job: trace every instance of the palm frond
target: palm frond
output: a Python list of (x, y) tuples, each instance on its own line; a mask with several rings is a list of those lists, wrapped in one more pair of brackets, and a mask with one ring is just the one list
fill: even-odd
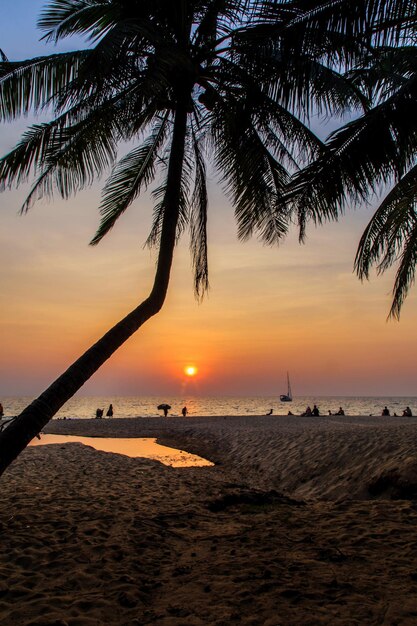
[(99, 228), (89, 244), (96, 245), (113, 228), (114, 224), (139, 194), (142, 188), (146, 188), (155, 175), (155, 163), (159, 150), (165, 139), (168, 115), (167, 113), (164, 118), (156, 123), (151, 134), (143, 144), (133, 150), (119, 161), (106, 184), (103, 191), (103, 199), (99, 210), (102, 216)]
[(355, 68), (348, 72), (348, 76), (351, 81), (358, 85), (360, 90), (368, 94), (368, 98), (374, 103), (382, 102), (399, 92), (401, 93), (401, 88), (407, 88), (407, 82), (417, 74), (417, 51), (414, 45), (406, 45), (397, 48), (387, 47), (381, 47), (375, 48), (367, 55), (363, 59)]
[(208, 256), (207, 223), (208, 195), (207, 190), (205, 163), (196, 136), (193, 134), (193, 144), (195, 159), (195, 177), (194, 188), (190, 202), (190, 245), (194, 274), (194, 292), (200, 301), (209, 288), (208, 273)]
[(355, 270), (361, 279), (368, 279), (371, 267), (376, 265), (378, 273), (382, 273), (398, 262), (399, 266), (397, 272), (393, 293), (393, 303), (389, 315), (398, 318), (405, 298), (414, 280), (416, 262), (417, 244), (417, 165), (409, 171), (387, 195), (376, 211), (364, 232), (361, 238), (355, 260)]
[(321, 156), (299, 174), (295, 175), (288, 198), (299, 215), (307, 215), (317, 223), (321, 223), (322, 219), (336, 219), (339, 212), (350, 202), (355, 203), (367, 201), (372, 193), (376, 193), (381, 185), (385, 185), (402, 176), (411, 164), (417, 149), (417, 122), (413, 113), (415, 97), (417, 93), (417, 74), (387, 100), (369, 110), (366, 114), (332, 133)]
[(304, 163), (310, 161), (319, 155), (323, 147), (323, 143), (312, 130), (297, 117), (291, 110), (275, 100), (267, 94), (258, 93), (258, 98), (255, 98), (254, 114), (257, 126), (268, 133), (270, 129), (275, 135), (279, 143), (276, 143), (273, 153), (280, 163), (288, 163), (297, 169)]
[[(0, 161), (0, 189), (24, 182), (32, 171), (37, 175), (37, 179), (22, 207), (21, 212), (27, 212), (35, 201), (45, 196), (52, 197), (54, 189), (64, 198), (91, 184), (115, 159), (117, 142), (120, 137), (118, 110), (109, 105), (92, 111), (84, 118), (85, 112), (81, 107), (74, 111), (70, 111), (50, 123), (32, 126), (23, 136), (18, 146)], [(69, 124), (73, 116), (76, 123)]]
[[(346, 33), (350, 38), (367, 36), (380, 44), (396, 43), (402, 37), (411, 32), (416, 22), (414, 0), (323, 0), (319, 2), (308, 0), (296, 0), (292, 5), (297, 9), (293, 19), (289, 20), (287, 26), (289, 30), (296, 29), (302, 34), (314, 32), (318, 36), (320, 32), (333, 31)], [(276, 2), (269, 2), (272, 8)]]
[(405, 240), (399, 262), (399, 266), (396, 274), (393, 292), (393, 300), (389, 316), (399, 319), (402, 307), (405, 300), (411, 287), (415, 281), (415, 274), (417, 263), (417, 222), (416, 211), (414, 208), (414, 215), (412, 223), (411, 221), (412, 226), (409, 230)]
[(120, 16), (120, 11), (118, 3), (111, 3), (98, 0), (52, 0), (44, 8), (38, 21), (38, 25), (41, 30), (45, 31), (44, 39), (55, 42), (70, 35), (82, 34), (90, 30), (90, 39), (95, 40), (101, 35), (105, 34), (108, 29), (112, 25), (114, 18)]
[(274, 159), (264, 146), (252, 123), (240, 106), (229, 102), (228, 110), (222, 110), (215, 121), (214, 130), (217, 147), (215, 156), (218, 167), (235, 208), (235, 212), (238, 225), (238, 237), (244, 240), (248, 238), (257, 230), (262, 241), (269, 243), (276, 242), (287, 233), (286, 217), (276, 211), (277, 198), (282, 192), (289, 178), (287, 170)]
[(38, 111), (50, 105), (74, 79), (83, 60), (88, 56), (89, 52), (85, 49), (84, 51), (56, 54), (45, 57), (41, 57), (19, 63), (6, 63), (7, 72), (0, 77), (0, 120), (9, 121), (33, 111)]
[(33, 171), (37, 164), (46, 153), (53, 130), (53, 125), (49, 124), (42, 124), (40, 125), (34, 125), (25, 132), (17, 146), (0, 160), (0, 191), (10, 188), (14, 185), (18, 186), (27, 181), (28, 177)]
[[(156, 202), (154, 207), (151, 231), (144, 245), (151, 248), (159, 246), (162, 229), (162, 225), (167, 206), (168, 198), (167, 200), (166, 191), (166, 179), (152, 194)], [(181, 217), (180, 221), (183, 224), (178, 226), (177, 235), (177, 241), (178, 239), (178, 232), (184, 230), (184, 222), (186, 222), (188, 213), (188, 198), (181, 187), (179, 198), (179, 209)]]
[[(193, 163), (193, 157), (191, 153), (188, 137), (185, 140), (184, 153), (179, 192), (179, 212), (176, 235), (177, 242), (189, 222), (189, 193), (192, 179)], [(159, 245), (163, 221), (167, 208), (171, 199), (167, 197), (166, 193), (167, 185), (167, 176), (164, 181), (152, 192), (155, 202), (151, 231), (146, 241), (145, 245), (151, 248)], [(165, 170), (169, 158), (164, 158), (160, 161)], [(167, 147), (167, 154), (170, 152)]]
[[(351, 67), (354, 61), (347, 57), (345, 38), (340, 34), (334, 35), (327, 43), (328, 53), (323, 44), (324, 33), (320, 32), (320, 48), (316, 50), (304, 49), (302, 44), (288, 46), (288, 40), (278, 24), (278, 35), (264, 38), (264, 27), (257, 26), (240, 35), (232, 57), (233, 63), (239, 61), (242, 66), (249, 68), (252, 74), (259, 77), (259, 82), (263, 84), (271, 83), (276, 95), (284, 106), (289, 106), (301, 113), (307, 119), (310, 111), (320, 108), (326, 111), (339, 114), (353, 108), (363, 109), (367, 104), (361, 92), (351, 80), (345, 75), (347, 67)], [(362, 59), (367, 50), (355, 43), (355, 53), (350, 55), (356, 60)], [(256, 32), (260, 28), (260, 34)]]

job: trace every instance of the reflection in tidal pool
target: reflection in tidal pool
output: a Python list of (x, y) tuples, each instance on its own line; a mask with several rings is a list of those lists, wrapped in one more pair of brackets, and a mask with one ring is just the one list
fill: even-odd
[(81, 443), (101, 451), (117, 453), (132, 457), (138, 457), (147, 458), (158, 461), (166, 465), (177, 467), (213, 466), (213, 463), (201, 457), (180, 450), (157, 444), (155, 438), (109, 438), (87, 437), (56, 435), (42, 435), (40, 440), (34, 439), (29, 445), (61, 444), (66, 443)]

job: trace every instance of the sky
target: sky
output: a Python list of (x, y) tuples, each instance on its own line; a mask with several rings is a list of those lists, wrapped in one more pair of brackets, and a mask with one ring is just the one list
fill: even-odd
[[(400, 322), (386, 320), (391, 301), (393, 272), (361, 283), (353, 272), (353, 263), (360, 236), (372, 214), (371, 207), (360, 207), (347, 213), (339, 222), (308, 228), (306, 245), (299, 245), (295, 229), (279, 247), (265, 247), (256, 238), (244, 243), (237, 241), (233, 210), (213, 175), (210, 181), (209, 234), (210, 292), (201, 305), (194, 299), (192, 270), (187, 241), (184, 237), (177, 247), (168, 297), (162, 311), (143, 326), (82, 388), (80, 395), (239, 395), (276, 396), (286, 391), (286, 371), (290, 372), (294, 395), (417, 395), (416, 361), (417, 345), (417, 293), (412, 290), (403, 308)], [(0, 362), (0, 397), (16, 395), (37, 396), (108, 329), (147, 296), (152, 283), (156, 255), (143, 247), (151, 224), (152, 205), (148, 195), (138, 199), (98, 247), (87, 245), (99, 223), (98, 207), (103, 180), (69, 200), (40, 201), (24, 217), (18, 213), (29, 187), (0, 193), (0, 282), (2, 303), (0, 318), (2, 358)], [(0, 7), (0, 47), (11, 60), (28, 58), (53, 51), (40, 40), (35, 24), (44, 0), (2, 0)], [(29, 120), (20, 120), (0, 127), (0, 155), (4, 154), (15, 145)], [(80, 41), (67, 41), (58, 50), (79, 48)], [(185, 376), (184, 367), (194, 365), (198, 371), (194, 377)]]

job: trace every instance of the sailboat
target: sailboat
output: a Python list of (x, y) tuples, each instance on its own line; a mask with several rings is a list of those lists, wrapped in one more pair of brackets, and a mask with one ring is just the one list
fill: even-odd
[(281, 402), (291, 402), (293, 398), (292, 399), (292, 394), (289, 376), (288, 371), (287, 374), (287, 388), (288, 386), (287, 394), (281, 394), (280, 397)]

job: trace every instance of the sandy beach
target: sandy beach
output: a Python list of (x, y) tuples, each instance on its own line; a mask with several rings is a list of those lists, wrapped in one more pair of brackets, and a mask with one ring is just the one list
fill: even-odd
[(161, 626), (246, 624), (255, 626), (383, 624), (392, 626), (417, 624), (417, 418), (337, 417), (252, 417), (80, 420), (53, 420), (44, 432), (99, 437), (157, 437), (159, 442), (192, 452), (215, 462), (214, 467), (172, 468), (153, 461), (104, 452), (76, 443), (29, 447), (2, 477), (0, 499), (0, 623), (5, 626), (79, 626), (156, 624)]

